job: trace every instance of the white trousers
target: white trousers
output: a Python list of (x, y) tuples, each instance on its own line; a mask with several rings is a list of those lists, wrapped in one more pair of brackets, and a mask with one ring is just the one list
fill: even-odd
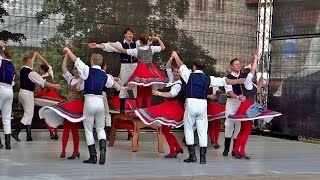
[(111, 127), (111, 116), (109, 110), (108, 101), (106, 92), (103, 91), (103, 100), (104, 104), (105, 120), (106, 126)]
[(225, 126), (225, 136), (226, 138), (230, 138), (233, 136), (234, 139), (236, 139), (240, 131), (241, 126), (241, 122), (239, 121), (235, 121), (229, 120), (228, 116), (230, 115), (234, 115), (237, 111), (240, 106), (241, 102), (239, 100), (232, 98), (227, 98), (225, 114), (226, 115)]
[(22, 105), (24, 112), (23, 116), (21, 120), (21, 123), (25, 125), (31, 125), (34, 113), (34, 92), (28, 90), (22, 89), (20, 89), (19, 94), (19, 101)]
[[(120, 83), (122, 87), (128, 80), (131, 77), (137, 66), (137, 63), (130, 64), (122, 63), (120, 69)], [(126, 98), (127, 96), (127, 90), (132, 90), (135, 98), (137, 95), (137, 91), (136, 86), (132, 89), (129, 87), (125, 89), (121, 88), (119, 95), (120, 98)]]
[(2, 85), (0, 85), (0, 107), (2, 119), (3, 124), (4, 134), (11, 134), (11, 116), (12, 112), (13, 94), (13, 88)]
[(98, 96), (92, 95), (85, 96), (84, 108), (84, 112), (83, 113), (85, 117), (83, 124), (84, 125), (86, 141), (88, 146), (94, 144), (95, 144), (93, 133), (93, 127), (94, 123), (95, 123), (98, 140), (103, 139), (107, 140), (106, 139), (106, 135), (104, 130), (105, 124), (105, 115), (103, 98)]
[(186, 105), (183, 122), (184, 120), (184, 132), (187, 145), (194, 145), (194, 127), (196, 126), (199, 139), (199, 146), (202, 147), (207, 147), (207, 136), (208, 138), (207, 132), (208, 128), (207, 109), (207, 100), (201, 99), (188, 98), (186, 101)]

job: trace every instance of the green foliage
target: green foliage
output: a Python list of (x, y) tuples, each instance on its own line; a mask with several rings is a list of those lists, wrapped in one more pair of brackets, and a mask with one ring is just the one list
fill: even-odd
[[(13, 33), (3, 29), (0, 29), (0, 39), (5, 41), (5, 42), (9, 40), (11, 40), (15, 42), (21, 42), (22, 39), (26, 39), (24, 35), (21, 33)], [(8, 2), (9, 1), (1, 0), (0, 1), (0, 23), (4, 23), (4, 21), (3, 16), (7, 16), (9, 15), (8, 13), (2, 6), (4, 2)]]
[(118, 41), (123, 39), (123, 31), (127, 26), (132, 27), (135, 31), (135, 37), (137, 40), (140, 33), (151, 33), (160, 34), (166, 46), (166, 50), (154, 57), (154, 62), (163, 69), (166, 62), (173, 50), (178, 51), (183, 61), (189, 66), (195, 57), (199, 57), (205, 59), (208, 66), (207, 71), (213, 72), (215, 71), (213, 66), (217, 61), (208, 55), (207, 51), (203, 50), (200, 46), (196, 45), (193, 38), (187, 35), (184, 29), (177, 29), (177, 25), (179, 21), (184, 20), (184, 16), (188, 12), (189, 4), (189, 0), (160, 0), (152, 2), (148, 0), (122, 0), (116, 1), (94, 0), (69, 0), (65, 1), (55, 0), (45, 0), (43, 6), (42, 11), (37, 14), (38, 23), (52, 14), (61, 14), (65, 21), (58, 26), (58, 33), (56, 37), (43, 42), (43, 48), (50, 47), (50, 51), (54, 50), (67, 42), (77, 56), (86, 61), (93, 52), (100, 52), (104, 57), (109, 67), (108, 69), (111, 74), (118, 75), (120, 67), (119, 59), (115, 53), (104, 53), (100, 50), (92, 50), (87, 47), (87, 43), (94, 42), (98, 43), (112, 41)]

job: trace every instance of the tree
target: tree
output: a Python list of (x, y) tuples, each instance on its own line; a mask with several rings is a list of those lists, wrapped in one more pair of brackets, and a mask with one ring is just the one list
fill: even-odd
[[(4, 40), (5, 41), (11, 40), (15, 42), (21, 42), (22, 39), (26, 39), (24, 35), (21, 33), (13, 33), (3, 29), (0, 29), (0, 39)], [(4, 6), (2, 6), (4, 2), (8, 2), (9, 1), (1, 0), (0, 1), (1, 2), (0, 9), (0, 23), (4, 23), (5, 22), (3, 18), (3, 16), (7, 16), (9, 15), (7, 11), (2, 7)]]
[[(204, 58), (209, 66), (209, 71), (214, 72), (213, 65), (216, 63), (215, 59), (209, 56), (207, 51), (203, 50), (200, 46), (196, 45), (193, 38), (188, 36), (185, 30), (176, 28), (178, 21), (184, 19), (184, 15), (188, 12), (189, 4), (189, 0), (159, 0), (155, 1), (145, 0), (122, 0), (116, 1), (94, 0), (68, 0), (64, 1), (56, 0), (45, 0), (43, 6), (42, 11), (37, 14), (38, 23), (52, 14), (62, 14), (64, 22), (58, 26), (58, 35), (67, 41), (80, 58), (87, 59), (91, 53), (98, 50), (94, 50), (87, 48), (87, 42), (104, 42), (122, 40), (123, 36), (123, 29), (128, 26), (133, 27), (137, 38), (141, 32), (160, 34), (166, 46), (166, 50), (155, 57), (153, 61), (163, 68), (173, 49), (178, 51), (183, 60), (188, 64), (196, 57)], [(102, 53), (106, 58), (112, 74), (116, 75), (119, 71), (119, 61), (116, 54)], [(48, 42), (53, 43), (50, 39)]]

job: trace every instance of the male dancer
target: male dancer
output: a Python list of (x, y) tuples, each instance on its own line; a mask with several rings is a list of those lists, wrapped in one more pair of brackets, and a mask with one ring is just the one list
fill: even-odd
[(20, 72), (20, 82), (19, 101), (22, 105), (24, 110), (24, 113), (20, 123), (17, 126), (15, 130), (11, 135), (15, 140), (20, 141), (18, 137), (19, 134), (24, 126), (26, 126), (27, 137), (27, 141), (32, 141), (31, 132), (31, 126), (32, 120), (34, 113), (34, 95), (35, 85), (37, 84), (41, 86), (42, 87), (49, 87), (54, 88), (59, 90), (61, 88), (60, 84), (55, 84), (48, 82), (44, 79), (36, 72), (32, 70), (33, 66), (34, 59), (35, 59), (38, 53), (38, 52), (35, 51), (32, 57), (27, 57), (23, 58), (23, 64), (22, 68)]
[[(123, 86), (128, 80), (132, 75), (137, 66), (137, 62), (138, 62), (136, 57), (128, 55), (124, 53), (119, 52), (119, 51), (110, 45), (110, 43), (106, 43), (98, 44), (94, 43), (90, 43), (87, 45), (91, 48), (98, 48), (102, 49), (107, 52), (118, 52), (120, 56), (121, 61), (120, 74), (120, 85)], [(137, 40), (137, 42), (133, 42), (133, 37), (134, 31), (130, 28), (126, 28), (124, 31), (124, 40), (115, 42), (116, 45), (125, 49), (135, 49), (138, 45)], [(125, 108), (124, 110), (126, 99), (127, 93), (127, 89), (121, 88), (119, 96), (120, 98), (120, 113), (124, 114), (125, 112)], [(134, 95), (136, 98), (136, 89), (133, 89)]]
[(106, 149), (106, 134), (104, 130), (105, 124), (106, 123), (105, 118), (104, 105), (102, 93), (105, 87), (109, 88), (113, 86), (114, 82), (113, 78), (105, 73), (102, 69), (101, 66), (103, 62), (103, 57), (99, 54), (92, 54), (90, 61), (91, 67), (88, 66), (82, 61), (73, 54), (70, 49), (66, 47), (64, 51), (72, 60), (78, 70), (80, 76), (84, 81), (84, 94), (85, 98), (84, 109), (83, 115), (85, 116), (85, 120), (83, 121), (85, 132), (86, 141), (88, 146), (90, 157), (88, 160), (83, 161), (83, 163), (87, 163), (96, 164), (97, 160), (94, 137), (93, 134), (93, 125), (95, 122), (100, 149), (100, 153), (99, 164), (102, 165), (105, 163)]
[(231, 80), (224, 77), (223, 78), (219, 78), (212, 76), (208, 76), (203, 73), (204, 65), (205, 65), (204, 60), (200, 59), (196, 59), (193, 64), (192, 71), (181, 61), (177, 53), (173, 51), (172, 56), (175, 60), (180, 72), (182, 79), (187, 83), (186, 88), (186, 97), (184, 119), (184, 131), (188, 148), (189, 154), (189, 158), (183, 161), (187, 163), (198, 161), (195, 154), (194, 143), (194, 132), (193, 127), (196, 125), (199, 139), (200, 153), (200, 164), (206, 164), (207, 137), (208, 124), (207, 111), (207, 97), (208, 91), (210, 86), (223, 86), (226, 84), (234, 84), (243, 83), (246, 79), (241, 79)]
[[(5, 137), (5, 148), (7, 149), (11, 149), (10, 143), (11, 125), (11, 116), (12, 110), (13, 96), (13, 92), (14, 78), (16, 73), (15, 68), (13, 64), (10, 59), (12, 59), (13, 55), (12, 51), (8, 49), (5, 49), (4, 42), (0, 40), (0, 48), (2, 49), (2, 53), (0, 56), (0, 95), (1, 93), (0, 100), (0, 108), (1, 112), (4, 131)], [(4, 147), (3, 146), (0, 138), (0, 148)]]
[[(242, 95), (241, 85), (240, 84), (237, 84), (233, 85), (226, 85), (225, 88), (227, 94), (227, 98), (225, 114), (226, 115), (225, 126), (225, 142), (224, 146), (225, 146), (223, 153), (223, 156), (227, 156), (229, 152), (231, 140), (232, 135), (234, 139), (234, 145), (236, 140), (236, 139), (241, 127), (241, 122), (228, 120), (230, 119), (227, 117), (231, 114), (235, 114), (237, 111), (241, 103), (241, 101), (245, 101), (246, 97)], [(230, 61), (230, 65), (231, 73), (226, 76), (229, 79), (238, 79), (240, 74), (241, 66), (240, 60), (236, 58)], [(233, 157), (236, 154), (232, 153)]]

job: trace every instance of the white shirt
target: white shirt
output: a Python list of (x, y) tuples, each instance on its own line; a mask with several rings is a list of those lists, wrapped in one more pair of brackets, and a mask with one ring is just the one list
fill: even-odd
[[(249, 73), (246, 78), (245, 82), (244, 83), (245, 88), (248, 90), (252, 90), (253, 88), (253, 83), (252, 78), (253, 80), (253, 74)], [(232, 86), (233, 85), (226, 85), (225, 87), (226, 93), (230, 91), (233, 91)], [(240, 73), (238, 73), (233, 72), (230, 74), (236, 77), (239, 77)]]
[[(36, 72), (35, 71), (31, 71), (28, 75), (28, 77), (32, 82), (37, 84), (41, 86), (43, 89), (45, 85), (43, 84), (47, 81), (44, 79), (43, 78), (43, 77)], [(23, 69), (23, 67), (28, 68), (32, 70), (29, 66), (22, 66)]]
[[(79, 74), (80, 78), (83, 78), (81, 79), (86, 80), (88, 78), (89, 74), (89, 68), (90, 70), (89, 66), (88, 66), (81, 60), (79, 59), (81, 58), (77, 58), (76, 63), (75, 61), (75, 66), (77, 67)], [(105, 87), (110, 88), (113, 86), (114, 82), (114, 81), (111, 76), (107, 74), (108, 78), (107, 79), (107, 83), (106, 81)], [(105, 73), (101, 68), (101, 66), (95, 65), (90, 68), (93, 68), (98, 69)]]
[[(218, 77), (210, 76), (210, 86), (218, 87), (223, 86), (227, 85), (226, 84), (225, 79), (225, 77)], [(186, 65), (182, 65), (179, 69), (180, 74), (184, 81), (187, 83), (189, 79), (189, 77), (192, 72), (190, 69), (188, 69)], [(197, 70), (192, 73), (203, 73), (203, 71), (201, 70)]]
[[(121, 44), (118, 40), (117, 42), (102, 43), (100, 44), (104, 45), (104, 47), (103, 51), (110, 52), (115, 52), (119, 53), (119, 51), (115, 48), (112, 46), (110, 45), (113, 44), (123, 48), (122, 43)], [(124, 38), (123, 43), (125, 43), (129, 44), (129, 48), (130, 47), (130, 43), (132, 43), (132, 40), (131, 42), (127, 42)], [(140, 45), (140, 41), (136, 41), (136, 47), (139, 47)]]
[(145, 46), (134, 48), (136, 49), (127, 49), (127, 54), (131, 56), (137, 57), (138, 55), (138, 49), (142, 50), (146, 50), (150, 47), (153, 55), (155, 53), (161, 52), (161, 46), (153, 46), (145, 45)]
[(48, 76), (51, 75), (53, 81), (53, 79), (54, 79), (52, 66), (48, 65), (49, 69), (47, 70), (49, 71), (42, 75), (43, 78)]
[(247, 90), (252, 90), (253, 88), (253, 80), (252, 82), (253, 78), (254, 75), (250, 73), (249, 73), (246, 78), (244, 85)]
[(173, 82), (173, 76), (172, 69), (166, 69), (167, 74), (169, 81), (169, 82), (166, 86), (166, 87), (170, 87), (171, 86), (170, 92), (173, 97), (177, 96), (178, 94), (181, 90), (181, 84), (182, 84), (181, 80), (178, 80)]
[[(65, 79), (67, 81), (68, 85), (70, 84), (72, 86), (76, 84), (77, 84), (80, 79), (76, 79), (68, 70), (66, 73), (62, 75)], [(84, 89), (84, 83), (82, 83), (80, 87), (80, 88), (79, 92), (80, 91)]]

